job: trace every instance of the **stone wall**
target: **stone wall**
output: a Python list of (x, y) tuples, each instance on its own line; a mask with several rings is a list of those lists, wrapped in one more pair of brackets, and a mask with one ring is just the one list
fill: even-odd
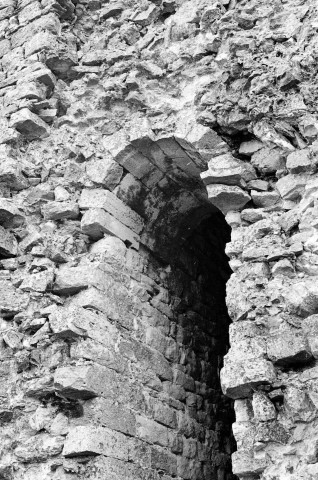
[[(318, 418), (316, 348), (318, 302), (317, 277), (317, 140), (318, 134), (316, 76), (318, 11), (315, 0), (219, 0), (106, 1), (102, 0), (2, 0), (0, 7), (0, 255), (1, 360), (1, 474), (4, 479), (42, 480), (171, 478), (231, 480), (229, 456), (234, 447), (230, 431), (233, 398), (236, 416), (233, 430), (238, 450), (232, 455), (233, 473), (243, 480), (315, 480), (318, 470), (316, 423)], [(228, 319), (224, 305), (224, 284), (230, 276), (224, 253), (224, 243), (233, 273), (227, 284), (227, 307), (231, 319), (228, 354)], [(223, 217), (232, 230), (230, 243)]]

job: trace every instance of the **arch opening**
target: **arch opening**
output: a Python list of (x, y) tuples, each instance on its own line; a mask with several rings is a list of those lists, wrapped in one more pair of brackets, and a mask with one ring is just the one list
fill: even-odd
[[(178, 452), (180, 459), (178, 475), (189, 479), (236, 480), (237, 478), (232, 472), (231, 454), (237, 449), (232, 430), (232, 425), (235, 421), (234, 402), (223, 394), (220, 383), (220, 371), (223, 366), (223, 359), (229, 348), (229, 325), (231, 321), (227, 312), (226, 301), (226, 283), (232, 273), (224, 250), (226, 243), (230, 241), (230, 229), (222, 213), (203, 207), (194, 210), (182, 219), (175, 220), (175, 234), (167, 249), (160, 234), (152, 250), (147, 252), (147, 263), (146, 274), (152, 276), (156, 282), (155, 295), (150, 302), (158, 305), (163, 301), (171, 320), (167, 346), (163, 351), (175, 369), (174, 383), (167, 388), (167, 393), (175, 397), (182, 410), (182, 419), (178, 426), (178, 434), (183, 437), (183, 451)], [(175, 342), (178, 346), (178, 352), (173, 349)]]

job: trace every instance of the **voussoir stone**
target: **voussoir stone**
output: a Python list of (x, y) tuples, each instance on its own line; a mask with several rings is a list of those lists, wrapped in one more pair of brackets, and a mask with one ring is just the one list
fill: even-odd
[(140, 233), (143, 227), (143, 220), (136, 212), (131, 209), (121, 200), (108, 190), (98, 189), (83, 189), (79, 202), (80, 208), (86, 210), (92, 208), (101, 208), (110, 214), (123, 224), (138, 234)]

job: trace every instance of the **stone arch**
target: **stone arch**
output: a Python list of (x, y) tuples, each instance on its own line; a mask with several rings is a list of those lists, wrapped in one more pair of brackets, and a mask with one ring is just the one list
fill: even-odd
[[(79, 201), (82, 230), (90, 239), (89, 257), (77, 266), (61, 265), (53, 287), (54, 294), (67, 298), (64, 308), (52, 313), (51, 322), (54, 333), (71, 341), (71, 360), (69, 365), (56, 368), (54, 380), (55, 393), (80, 404), (84, 412), (81, 420), (70, 429), (63, 450), (64, 456), (76, 459), (83, 454), (99, 456), (89, 461), (89, 467), (104, 473), (114, 469), (126, 478), (129, 473), (139, 479), (145, 472), (153, 478), (162, 473), (169, 479), (175, 476), (186, 479), (216, 478), (233, 479), (230, 456), (236, 447), (230, 427), (234, 419), (233, 403), (221, 392), (220, 371), (228, 347), (228, 327), (230, 322), (225, 306), (225, 284), (230, 274), (225, 253), (225, 244), (230, 240), (229, 229), (222, 213), (210, 202), (200, 176), (206, 164), (197, 148), (187, 140), (171, 135), (157, 137), (149, 130), (133, 138), (131, 133), (121, 132), (109, 140), (108, 151), (114, 161), (123, 168), (124, 174), (120, 186), (112, 192), (103, 188), (83, 188)], [(100, 335), (110, 335), (109, 354), (97, 347), (93, 331), (86, 338), (76, 328), (79, 315), (88, 316), (98, 332), (100, 318), (108, 317), (108, 332), (100, 330)], [(98, 450), (97, 438), (103, 438), (105, 442), (119, 442), (117, 447)], [(111, 393), (104, 393), (104, 381), (115, 385)], [(215, 135), (203, 127), (203, 133), (222, 143)], [(205, 139), (203, 155), (208, 155), (207, 142), (212, 140)], [(124, 390), (126, 382), (132, 390), (130, 394)], [(66, 310), (70, 320), (62, 320)], [(136, 453), (130, 458), (130, 448)]]

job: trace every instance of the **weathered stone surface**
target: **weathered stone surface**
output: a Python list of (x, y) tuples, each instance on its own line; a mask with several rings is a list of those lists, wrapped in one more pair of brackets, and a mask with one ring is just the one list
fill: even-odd
[(286, 292), (285, 296), (288, 307), (291, 313), (295, 313), (303, 317), (316, 313), (318, 309), (318, 289), (316, 285), (309, 279), (308, 280), (295, 282)]
[(66, 397), (75, 399), (79, 398), (82, 399), (86, 399), (102, 395), (110, 386), (110, 382), (114, 380), (113, 372), (106, 368), (98, 365), (86, 365), (88, 366), (61, 367), (56, 370), (54, 376), (54, 385), (55, 391), (60, 393)]
[(15, 236), (6, 230), (1, 225), (0, 228), (0, 253), (5, 257), (13, 257), (17, 255), (18, 253), (18, 244), (16, 239)]
[(266, 384), (271, 384), (275, 379), (275, 371), (273, 365), (269, 362), (262, 358), (257, 358), (237, 363), (227, 362), (224, 367), (221, 373), (221, 383), (223, 392), (232, 398), (243, 398), (249, 395), (253, 388), (259, 385)]
[(281, 197), (286, 200), (295, 200), (300, 198), (303, 192), (308, 180), (306, 177), (298, 175), (290, 175), (285, 176), (278, 180), (276, 184), (276, 188)]
[(70, 219), (74, 219), (78, 218), (79, 214), (79, 205), (75, 202), (69, 202), (58, 201), (54, 202), (50, 202), (46, 204), (41, 208), (41, 212), (45, 220), (57, 220)]
[(109, 329), (110, 325), (105, 316), (81, 307), (70, 306), (66, 308), (58, 308), (49, 316), (50, 324), (53, 333), (62, 338), (75, 339), (79, 337), (87, 337), (94, 338), (103, 342), (103, 336), (106, 336)]
[(255, 392), (253, 395), (252, 405), (255, 418), (259, 421), (267, 421), (275, 419), (277, 415), (275, 407), (266, 395), (265, 393), (261, 392)]
[(112, 190), (119, 184), (123, 174), (123, 168), (117, 163), (109, 157), (105, 156), (105, 158), (101, 159), (94, 159), (89, 162), (86, 166), (86, 172), (89, 178), (95, 183), (99, 184), (108, 189)]
[(252, 155), (256, 152), (260, 150), (263, 146), (262, 142), (261, 142), (257, 140), (253, 140), (249, 141), (241, 143), (239, 150), (239, 153), (247, 156), (251, 156)]
[(84, 213), (81, 222), (82, 231), (90, 237), (96, 240), (102, 238), (104, 233), (115, 235), (122, 240), (131, 244), (134, 248), (138, 248), (139, 242), (139, 236), (134, 232), (119, 221), (114, 217), (104, 210), (100, 208), (93, 208)]
[(35, 273), (31, 275), (24, 279), (20, 286), (20, 290), (27, 292), (44, 292), (52, 288), (54, 276), (53, 271), (46, 271)]
[(24, 222), (24, 217), (22, 209), (17, 206), (12, 200), (4, 198), (0, 198), (0, 223), (3, 227), (8, 228), (13, 228), (22, 225)]
[(243, 180), (248, 181), (256, 177), (253, 167), (249, 164), (236, 159), (231, 154), (225, 154), (211, 160), (208, 164), (209, 169), (201, 174), (201, 178), (206, 185), (213, 184), (236, 185), (240, 186)]
[(103, 209), (114, 217), (120, 222), (128, 227), (136, 233), (139, 234), (143, 227), (143, 220), (139, 215), (128, 207), (112, 193), (106, 190), (96, 189), (92, 190), (84, 189), (79, 200), (79, 205), (81, 209), (99, 208)]
[(267, 173), (273, 173), (279, 170), (284, 168), (285, 164), (284, 155), (279, 149), (263, 148), (252, 155), (251, 161), (254, 166), (255, 167), (262, 172)]
[(49, 136), (49, 129), (47, 124), (36, 115), (26, 108), (23, 109), (13, 114), (11, 118), (10, 126), (16, 129), (28, 138), (32, 140), (32, 139), (43, 138)]
[(101, 398), (96, 398), (84, 403), (84, 414), (88, 421), (94, 423), (98, 422), (98, 424), (109, 429), (121, 432), (131, 436), (136, 436), (136, 422), (135, 415), (124, 406), (117, 404), (117, 400), (113, 400)]
[(314, 166), (312, 161), (311, 156), (309, 149), (304, 149), (299, 151), (293, 152), (287, 157), (286, 166), (290, 173), (295, 174), (305, 172), (312, 170)]
[(280, 333), (270, 336), (267, 342), (267, 352), (268, 356), (275, 364), (283, 366), (294, 365), (300, 365), (308, 362), (313, 358), (306, 340), (303, 334), (296, 331), (284, 331)]
[(72, 428), (67, 436), (64, 446), (63, 453), (64, 457), (73, 457), (87, 455), (101, 455), (122, 460), (128, 461), (128, 453), (129, 443), (127, 437), (119, 432), (115, 432), (104, 427), (82, 426)]
[(230, 211), (234, 210), (238, 210), (242, 209), (245, 205), (251, 199), (249, 195), (240, 188), (236, 186), (219, 185), (215, 184), (216, 185), (208, 185), (207, 188), (209, 201), (220, 210), (224, 214)]
[[(0, 404), (1, 442), (0, 475), (7, 480), (173, 480), (230, 479), (235, 471), (240, 479), (314, 480), (317, 476), (317, 408), (316, 333), (318, 255), (317, 186), (318, 147), (315, 26), (317, 21), (314, 1), (270, 0), (266, 2), (145, 0), (141, 2), (2, 0), (0, 7), (0, 193), (8, 220), (2, 223), (0, 326)], [(219, 389), (219, 371), (225, 355), (222, 382), (225, 391), (236, 398), (236, 421), (232, 428), (238, 448), (230, 464), (232, 403)], [(21, 224), (10, 208), (23, 205)], [(61, 447), (68, 434), (66, 455), (61, 457)], [(209, 184), (212, 205), (200, 176)]]
[(275, 192), (258, 192), (252, 189), (251, 194), (252, 200), (256, 207), (263, 208), (271, 207), (278, 203), (280, 199), (280, 195)]
[(232, 455), (233, 469), (233, 474), (241, 476), (247, 478), (250, 476), (255, 476), (255, 474), (261, 474), (265, 469), (267, 465), (266, 459), (258, 459), (253, 457), (250, 453), (242, 452), (236, 452)]

